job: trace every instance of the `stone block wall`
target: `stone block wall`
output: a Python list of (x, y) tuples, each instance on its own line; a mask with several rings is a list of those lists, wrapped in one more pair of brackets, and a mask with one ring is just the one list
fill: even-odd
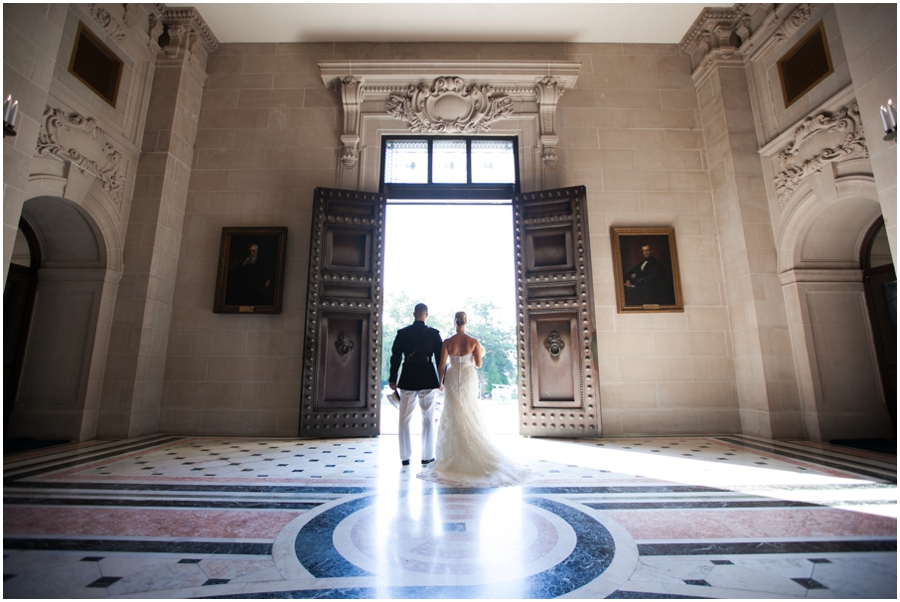
[[(209, 60), (186, 210), (165, 374), (160, 431), (184, 433), (228, 433), (289, 436), (297, 433), (312, 192), (316, 186), (336, 187), (342, 115), (340, 95), (324, 87), (317, 66), (318, 60), (375, 59), (578, 60), (582, 65), (576, 88), (560, 98), (558, 113), (558, 167), (543, 176), (552, 187), (587, 185), (601, 380), (601, 427), (604, 434), (740, 432), (732, 351), (704, 142), (688, 58), (671, 45), (573, 44), (224, 44)], [(281, 315), (220, 315), (211, 313), (222, 226), (285, 226), (289, 228), (283, 308)], [(633, 315), (616, 314), (610, 228), (618, 226), (671, 226), (676, 229), (686, 312)]]

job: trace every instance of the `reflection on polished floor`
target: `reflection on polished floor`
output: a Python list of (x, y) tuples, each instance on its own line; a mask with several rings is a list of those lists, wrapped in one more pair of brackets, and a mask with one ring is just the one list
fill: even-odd
[(79, 443), (4, 457), (4, 597), (90, 598), (103, 596), (153, 598), (174, 597), (509, 598), (897, 598), (896, 457), (814, 443), (773, 441), (739, 435), (563, 441), (505, 436), (496, 438), (506, 453), (532, 467), (536, 477), (524, 486), (494, 490), (453, 489), (416, 480), (416, 449), (412, 469), (399, 466), (396, 436), (362, 439), (295, 440), (158, 435), (124, 441)]

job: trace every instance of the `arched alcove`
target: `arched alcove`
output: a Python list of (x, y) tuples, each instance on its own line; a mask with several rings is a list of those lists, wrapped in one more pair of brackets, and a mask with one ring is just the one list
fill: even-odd
[(810, 439), (826, 441), (848, 439), (894, 437), (881, 386), (859, 258), (871, 225), (881, 218), (881, 208), (872, 178), (861, 176), (835, 179), (820, 174), (798, 190), (798, 200), (787, 215), (779, 244), (778, 263), (785, 296), (795, 365), (806, 429)]
[(31, 227), (41, 258), (27, 343), (25, 347), (18, 393), (7, 430), (7, 436), (62, 440), (83, 440), (94, 436), (116, 287), (119, 274), (107, 270), (107, 244), (95, 219), (82, 206), (63, 198), (42, 195), (24, 202), (21, 218)]

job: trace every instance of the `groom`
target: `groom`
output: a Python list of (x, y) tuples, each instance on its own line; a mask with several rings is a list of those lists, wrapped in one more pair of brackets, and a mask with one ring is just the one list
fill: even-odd
[[(429, 313), (426, 304), (418, 303), (414, 309), (414, 323), (398, 331), (392, 346), (389, 381), (391, 389), (399, 391), (399, 443), (402, 466), (409, 466), (411, 453), (410, 434), (410, 420), (417, 400), (422, 413), (422, 464), (426, 465), (434, 461), (434, 404), (436, 393), (440, 386), (435, 366), (440, 358), (442, 340), (439, 331), (424, 325)], [(397, 377), (401, 364), (403, 358), (399, 382)]]

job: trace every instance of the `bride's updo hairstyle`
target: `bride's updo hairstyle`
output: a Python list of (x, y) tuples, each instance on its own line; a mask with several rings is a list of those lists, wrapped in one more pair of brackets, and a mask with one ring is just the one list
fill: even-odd
[(457, 328), (467, 325), (467, 313), (460, 311), (455, 314), (454, 318), (454, 322)]

